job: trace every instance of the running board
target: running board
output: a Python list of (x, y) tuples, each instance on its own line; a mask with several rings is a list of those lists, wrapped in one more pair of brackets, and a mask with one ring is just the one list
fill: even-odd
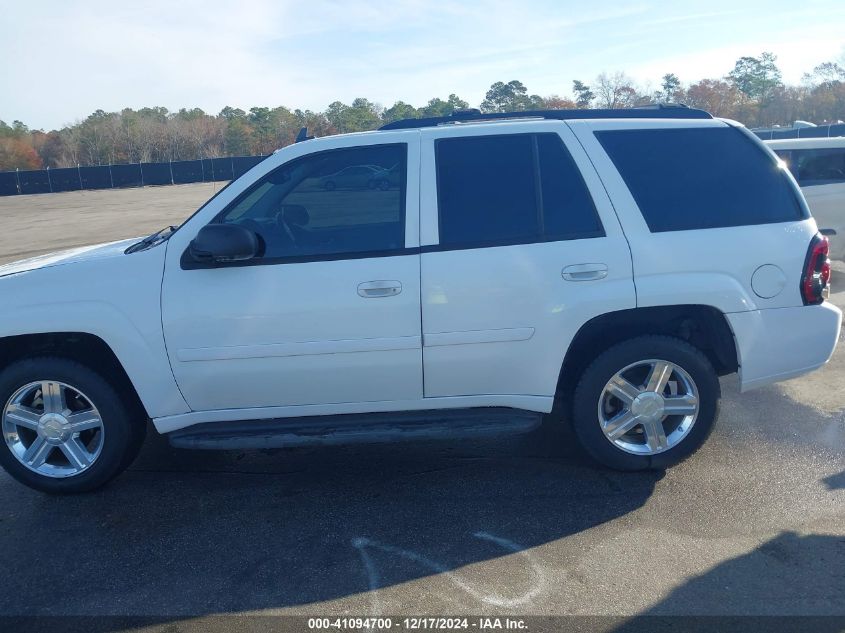
[(443, 410), (339, 415), (323, 417), (305, 417), (235, 422), (214, 422), (199, 424), (167, 434), (171, 445), (176, 448), (195, 449), (257, 449), (380, 443), (389, 443), (402, 441), (471, 438), (519, 434), (532, 431), (541, 424), (542, 414), (533, 412), (504, 408), (476, 408), (457, 410)]

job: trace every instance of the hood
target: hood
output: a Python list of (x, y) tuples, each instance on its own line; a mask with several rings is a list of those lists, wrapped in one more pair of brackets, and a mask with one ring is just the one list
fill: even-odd
[(142, 239), (142, 237), (134, 238), (96, 245), (79, 247), (57, 252), (46, 254), (0, 266), (0, 277), (45, 268), (84, 261), (91, 261), (110, 258), (123, 255), (126, 248)]

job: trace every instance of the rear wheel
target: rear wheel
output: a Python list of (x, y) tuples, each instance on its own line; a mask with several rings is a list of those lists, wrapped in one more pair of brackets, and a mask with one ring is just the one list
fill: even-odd
[(67, 493), (88, 491), (100, 487), (122, 471), (136, 457), (146, 431), (142, 420), (132, 420), (128, 409), (112, 386), (102, 377), (84, 365), (62, 358), (43, 357), (23, 360), (9, 366), (0, 373), (0, 402), (4, 403), (0, 420), (4, 442), (0, 449), (0, 464), (15, 479), (35, 489), (51, 493)]
[(645, 336), (623, 342), (604, 352), (584, 371), (575, 391), (573, 409), (573, 424), (576, 435), (586, 452), (604, 465), (621, 470), (663, 469), (678, 463), (694, 452), (707, 438), (717, 417), (720, 389), (717, 375), (707, 357), (699, 350), (683, 340), (662, 336)]

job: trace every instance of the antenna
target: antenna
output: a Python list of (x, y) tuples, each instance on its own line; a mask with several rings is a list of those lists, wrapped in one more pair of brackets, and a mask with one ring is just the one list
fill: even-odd
[(297, 143), (313, 139), (315, 136), (308, 136), (307, 127), (303, 126), (300, 130), (294, 142)]

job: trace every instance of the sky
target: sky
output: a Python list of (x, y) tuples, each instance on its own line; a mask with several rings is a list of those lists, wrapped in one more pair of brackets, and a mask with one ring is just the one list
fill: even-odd
[(519, 79), (532, 94), (570, 96), (573, 78), (591, 83), (599, 73), (623, 71), (644, 88), (658, 89), (661, 75), (672, 71), (685, 83), (728, 74), (739, 56), (775, 52), (786, 83), (799, 83), (804, 72), (825, 61), (845, 60), (845, 3), (840, 0), (708, 0), (643, 1), (499, 0), (446, 1), (428, 0), (241, 0), (237, 2), (198, 0), (123, 2), (92, 0), (0, 0), (4, 25), (0, 45), (0, 120), (21, 120), (33, 128), (52, 129), (83, 119), (94, 110), (117, 111), (125, 107), (164, 106), (171, 110), (198, 107), (212, 114), (225, 107), (278, 106), (322, 110), (335, 99), (347, 103), (364, 96), (387, 107), (399, 99), (419, 107), (435, 96), (443, 98), (454, 92), (475, 107), (493, 82)]

